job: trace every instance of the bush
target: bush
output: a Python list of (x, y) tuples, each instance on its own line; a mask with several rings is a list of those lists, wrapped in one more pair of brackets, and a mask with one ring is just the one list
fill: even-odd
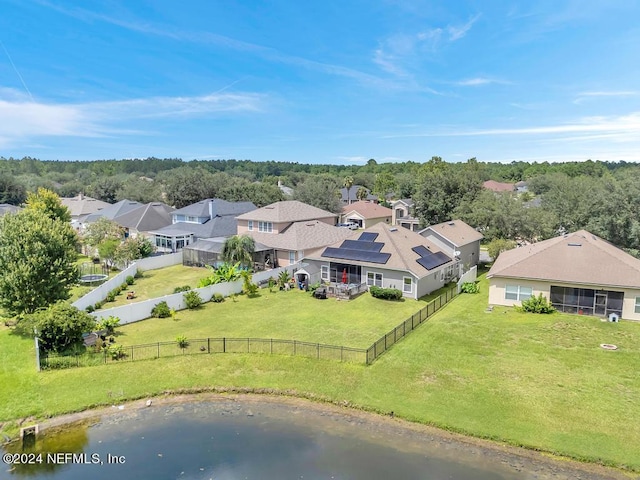
[(215, 293), (212, 297), (211, 300), (212, 302), (217, 303), (221, 303), (224, 301), (224, 297), (223, 295), (219, 293)]
[(106, 348), (107, 355), (108, 355), (114, 360), (118, 360), (123, 359), (126, 355), (124, 351), (124, 347), (122, 345), (114, 344), (109, 344)]
[(91, 313), (96, 310), (95, 309), (94, 305), (90, 305), (86, 307), (85, 310), (87, 313)]
[(475, 294), (479, 293), (480, 289), (478, 280), (474, 282), (464, 282), (461, 287), (461, 292), (464, 293)]
[(183, 348), (182, 349), (189, 347), (189, 343), (186, 336), (182, 335), (176, 337), (176, 343), (178, 344), (179, 348)]
[(286, 270), (282, 270), (278, 276), (278, 285), (281, 290), (285, 288), (285, 284), (289, 283), (291, 277), (288, 271)]
[(522, 301), (521, 305), (520, 310), (524, 312), (535, 313), (548, 314), (552, 313), (556, 311), (550, 302), (540, 293), (537, 297), (533, 295), (527, 300)]
[(134, 276), (128, 275), (125, 280), (128, 286), (134, 284), (135, 281)]
[(94, 304), (95, 310), (97, 310), (101, 309), (104, 305), (105, 302), (103, 301), (99, 301)]
[(134, 273), (134, 278), (142, 278), (144, 276), (144, 272), (141, 270), (137, 270), (135, 274)]
[(402, 293), (400, 290), (392, 288), (383, 288), (375, 286), (371, 286), (369, 290), (373, 297), (382, 299), (387, 300), (400, 300), (402, 297)]
[(119, 288), (120, 292), (122, 292), (128, 289), (129, 285), (126, 281), (122, 283)]
[(192, 289), (191, 288), (191, 287), (187, 285), (186, 285), (179, 287), (175, 287), (173, 292), (174, 294), (177, 293), (186, 292)]
[(171, 316), (171, 311), (166, 301), (162, 301), (154, 306), (151, 312), (151, 313), (153, 317), (162, 318), (166, 318), (170, 316)]
[(108, 293), (105, 300), (107, 302), (113, 302), (115, 301), (116, 293), (113, 292), (115, 291), (112, 291)]
[(309, 285), (308, 290), (311, 295), (313, 295), (316, 290), (321, 286), (321, 283), (319, 282), (315, 282), (317, 283), (311, 284)]
[(200, 307), (203, 301), (199, 293), (195, 290), (191, 290), (184, 294), (183, 298), (184, 298), (186, 304), (188, 309), (194, 309)]
[(107, 335), (111, 335), (115, 332), (115, 328), (119, 325), (120, 321), (120, 317), (110, 316), (106, 318), (99, 321), (97, 326), (101, 330), (105, 330)]

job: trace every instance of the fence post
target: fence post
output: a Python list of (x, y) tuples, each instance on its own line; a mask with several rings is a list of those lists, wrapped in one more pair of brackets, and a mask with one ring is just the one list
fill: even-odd
[(223, 353), (226, 353), (226, 337), (223, 337)]
[(387, 336), (385, 333), (384, 337), (385, 351), (387, 350)]
[(293, 344), (294, 346), (294, 348), (293, 353), (295, 357), (296, 354), (296, 340), (294, 340)]
[(250, 353), (250, 344), (249, 340), (251, 339), (247, 338), (247, 353)]
[(343, 359), (343, 354), (344, 346), (341, 346), (341, 356), (340, 360), (342, 363)]
[(157, 358), (160, 358), (160, 345), (158, 341), (157, 346)]
[(320, 357), (320, 353), (319, 355), (320, 350), (319, 347), (319, 343), (317, 343), (317, 359), (321, 358)]
[(107, 361), (107, 354), (106, 350), (103, 349), (104, 355), (104, 362), (106, 365)]
[(208, 337), (207, 340), (207, 353), (210, 354), (210, 337)]
[(273, 340), (271, 337), (270, 342), (270, 354), (273, 354)]

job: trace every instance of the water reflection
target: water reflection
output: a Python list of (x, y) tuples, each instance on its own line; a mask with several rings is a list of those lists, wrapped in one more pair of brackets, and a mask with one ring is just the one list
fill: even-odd
[[(231, 401), (159, 406), (103, 416), (100, 422), (90, 427), (76, 425), (56, 434), (39, 437), (35, 451), (84, 453), (89, 462), (66, 461), (61, 456), (62, 464), (43, 463), (30, 466), (20, 465), (10, 471), (0, 471), (0, 478), (38, 478), (73, 480), (90, 478), (94, 480), (119, 478), (124, 479), (332, 479), (442, 479), (446, 478), (482, 480), (528, 478), (522, 474), (506, 468), (499, 462), (492, 464), (475, 452), (464, 455), (465, 451), (448, 452), (446, 447), (405, 434), (380, 430), (359, 419), (345, 419), (343, 415), (311, 412), (286, 405), (272, 404), (244, 405)], [(99, 456), (101, 464), (90, 461)]]

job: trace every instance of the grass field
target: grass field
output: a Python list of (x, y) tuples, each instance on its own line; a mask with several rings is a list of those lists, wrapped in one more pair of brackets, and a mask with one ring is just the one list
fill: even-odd
[(181, 265), (176, 265), (156, 270), (151, 270), (145, 271), (143, 278), (136, 278), (134, 284), (129, 289), (135, 291), (136, 296), (135, 300), (127, 300), (126, 295), (126, 291), (117, 296), (114, 302), (105, 303), (103, 307), (104, 309), (127, 304), (133, 301), (140, 301), (158, 297), (174, 293), (174, 288), (187, 285), (193, 288), (197, 287), (199, 280), (207, 276), (209, 272), (205, 269), (197, 267), (189, 267)]
[[(0, 420), (3, 431), (16, 434), (16, 419), (32, 416), (38, 418), (113, 403), (113, 394), (119, 400), (149, 396), (176, 389), (224, 387), (282, 390), (386, 413), (393, 410), (397, 416), (463, 433), (624, 468), (640, 473), (640, 421), (640, 322), (603, 323), (597, 318), (559, 314), (544, 316), (519, 313), (511, 309), (497, 308), (486, 314), (487, 284), (483, 279), (480, 295), (461, 295), (370, 366), (299, 357), (241, 354), (199, 355), (36, 373), (32, 341), (11, 335), (3, 326), (0, 332)], [(283, 307), (271, 311), (260, 306), (258, 315), (266, 322), (277, 324)], [(261, 320), (237, 315), (238, 336), (246, 323)], [(145, 333), (124, 329), (122, 338), (137, 338)], [(616, 351), (604, 351), (598, 345), (611, 342), (620, 348)], [(301, 292), (280, 292), (291, 296), (293, 309)], [(175, 324), (186, 327), (197, 319), (186, 317)], [(257, 298), (246, 302), (273, 304), (267, 299)], [(328, 301), (317, 303), (330, 308), (341, 302)], [(239, 311), (243, 306), (241, 300), (236, 305)], [(230, 320), (225, 328), (234, 329)]]

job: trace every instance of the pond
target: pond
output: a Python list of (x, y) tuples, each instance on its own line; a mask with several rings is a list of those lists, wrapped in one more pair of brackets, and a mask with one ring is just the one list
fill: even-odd
[(184, 479), (471, 479), (475, 480), (543, 478), (572, 478), (571, 474), (556, 476), (563, 468), (549, 467), (548, 462), (538, 464), (498, 452), (492, 453), (478, 445), (461, 443), (450, 436), (434, 436), (420, 429), (408, 428), (405, 422), (363, 414), (353, 414), (333, 408), (311, 407), (306, 402), (241, 401), (226, 398), (185, 403), (154, 403), (148, 408), (135, 408), (131, 405), (114, 406), (109, 413), (39, 436), (28, 456), (16, 443), (6, 449), (14, 454), (14, 460), (33, 465), (0, 465), (0, 478), (63, 479)]

